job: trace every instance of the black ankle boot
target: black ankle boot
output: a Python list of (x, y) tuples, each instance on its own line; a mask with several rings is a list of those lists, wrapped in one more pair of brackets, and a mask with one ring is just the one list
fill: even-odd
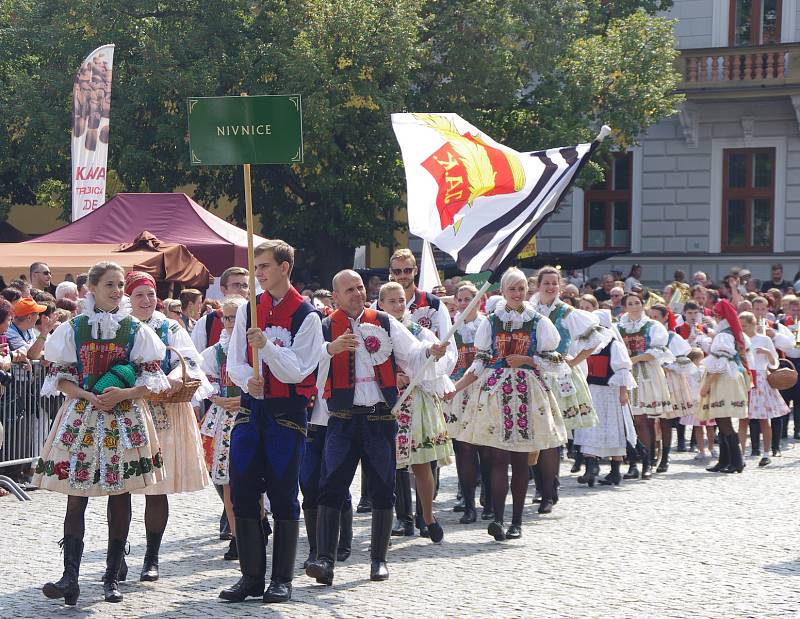
[(340, 513), (340, 528), (339, 539), (336, 558), (338, 562), (345, 562), (351, 555), (352, 549), (353, 529), (352, 530), (353, 519), (352, 502), (346, 502), (344, 507)]
[(459, 521), (460, 524), (470, 524), (476, 522), (477, 518), (474, 495), (474, 490), (463, 498), (465, 507), (464, 512)]
[(584, 457), (581, 451), (575, 451), (575, 459), (570, 471), (571, 473), (575, 473), (579, 472), (584, 461)]
[(303, 510), (304, 522), (307, 535), (307, 539), (309, 547), (309, 554), (303, 565), (303, 569), (307, 568), (309, 563), (316, 560), (317, 554), (316, 548), (317, 540), (317, 508), (311, 509)]
[(719, 471), (723, 473), (742, 473), (745, 466), (737, 434), (735, 433), (727, 436), (729, 455), (729, 459), (730, 461), (728, 466)]
[(318, 507), (317, 518), (317, 555), (316, 560), (309, 563), (305, 570), (307, 576), (315, 578), (318, 583), (330, 586), (333, 582), (335, 559), (337, 551), (339, 533), (341, 525), (341, 510), (322, 505)]
[(589, 487), (594, 487), (599, 467), (598, 459), (593, 457), (584, 457), (585, 473), (577, 479), (578, 483), (583, 484), (588, 484)]
[(599, 481), (600, 485), (614, 485), (619, 486), (622, 479), (622, 476), (620, 472), (621, 461), (611, 460), (611, 472), (603, 479)]
[(725, 436), (719, 434), (719, 460), (714, 466), (706, 468), (707, 471), (712, 472), (720, 472), (729, 466), (730, 462), (730, 453), (729, 444)]
[(106, 571), (103, 578), (104, 598), (106, 602), (117, 603), (123, 601), (123, 596), (119, 588), (119, 583), (118, 578), (122, 561), (124, 557), (125, 551), (126, 540), (109, 540), (108, 545)]
[(371, 557), (370, 576), (370, 580), (375, 581), (383, 581), (389, 579), (389, 573), (386, 563), (391, 530), (392, 516), (392, 509), (373, 509), (372, 518), (370, 553)]
[(396, 472), (395, 490), (396, 498), (395, 507), (396, 519), (391, 532), (392, 536), (414, 536), (414, 524), (411, 505), (411, 497), (410, 476), (407, 469), (401, 469)]
[(63, 553), (64, 570), (61, 579), (55, 582), (48, 582), (43, 586), (42, 591), (47, 598), (53, 599), (64, 598), (64, 604), (71, 606), (76, 605), (80, 590), (78, 579), (84, 545), (82, 539), (71, 536), (66, 536), (59, 543)]
[(140, 581), (157, 581), (159, 578), (159, 553), (163, 532), (157, 533), (146, 531), (147, 547), (143, 562), (143, 566), (140, 575)]
[(248, 597), (260, 597), (264, 594), (266, 563), (266, 548), (264, 542), (264, 536), (260, 520), (253, 518), (245, 518), (235, 517), (236, 537), (238, 541), (240, 570), (242, 575), (238, 582), (231, 587), (220, 592), (219, 598), (233, 602), (242, 602)]
[(291, 601), (294, 568), (299, 532), (299, 521), (293, 520), (275, 520), (275, 527), (273, 541), (272, 571), (269, 585), (263, 596), (263, 601), (267, 603), (279, 603)]
[(662, 450), (660, 462), (656, 470), (657, 473), (663, 473), (668, 471), (669, 465), (669, 457), (671, 446), (667, 445), (662, 442)]
[(631, 462), (629, 468), (623, 478), (627, 480), (634, 479), (638, 479), (640, 475), (640, 471), (636, 462)]

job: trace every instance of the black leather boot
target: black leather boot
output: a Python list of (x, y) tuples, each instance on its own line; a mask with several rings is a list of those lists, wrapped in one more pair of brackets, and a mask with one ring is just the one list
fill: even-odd
[(239, 562), (242, 575), (238, 582), (231, 587), (220, 592), (219, 598), (233, 602), (242, 602), (248, 597), (260, 597), (264, 594), (266, 563), (266, 548), (264, 542), (264, 536), (260, 520), (253, 518), (245, 518), (235, 517), (236, 537), (238, 541), (239, 555)]
[(143, 566), (140, 575), (140, 581), (157, 581), (159, 578), (159, 551), (162, 539), (163, 533), (155, 533), (147, 530), (146, 534), (147, 542), (147, 547), (143, 562)]
[(330, 586), (333, 581), (335, 560), (337, 549), (340, 526), (341, 514), (340, 510), (321, 505), (318, 509), (317, 518), (317, 559), (309, 563), (305, 570), (306, 575), (315, 579), (318, 583)]
[(620, 468), (621, 462), (616, 460), (611, 460), (611, 472), (603, 479), (599, 481), (600, 485), (614, 485), (619, 486), (622, 479), (622, 476), (620, 472)]
[(666, 443), (665, 441), (662, 441), (662, 449), (660, 462), (656, 470), (657, 473), (663, 473), (668, 471), (670, 458), (669, 457), (671, 449), (671, 445)]
[(475, 505), (474, 488), (470, 491), (465, 493), (464, 500), (464, 511), (462, 516), (459, 520), (459, 524), (468, 524), (476, 522), (477, 518), (477, 514)]
[(723, 473), (741, 473), (745, 467), (745, 462), (744, 462), (738, 436), (735, 432), (723, 438), (727, 439), (729, 456), (729, 465), (719, 471)]
[(582, 453), (579, 448), (574, 452), (575, 459), (570, 471), (571, 473), (575, 473), (579, 472), (584, 461), (584, 457)]
[(103, 578), (104, 598), (106, 602), (117, 603), (123, 601), (123, 596), (119, 588), (119, 583), (118, 578), (125, 551), (126, 540), (109, 540), (108, 545), (106, 571)]
[(278, 603), (287, 602), (291, 600), (294, 569), (299, 531), (299, 520), (275, 520), (275, 528), (273, 542), (272, 571), (269, 585), (263, 597), (263, 601), (267, 603)]
[(309, 545), (309, 554), (303, 565), (304, 569), (308, 567), (308, 564), (315, 560), (317, 555), (316, 549), (317, 537), (317, 508), (311, 509), (303, 510), (304, 520), (308, 543)]
[(373, 509), (372, 516), (370, 553), (371, 557), (370, 576), (370, 580), (375, 581), (383, 581), (389, 579), (389, 573), (386, 563), (391, 531), (392, 519), (392, 509)]
[(344, 562), (351, 556), (353, 533), (353, 511), (351, 502), (347, 501), (340, 513), (340, 530), (336, 560), (339, 562)]
[(719, 460), (714, 466), (706, 468), (707, 471), (712, 472), (720, 472), (729, 466), (731, 461), (730, 458), (730, 453), (729, 444), (726, 437), (720, 434), (719, 437)]
[(411, 507), (411, 495), (410, 476), (407, 469), (401, 469), (396, 472), (396, 480), (395, 491), (396, 495), (395, 510), (397, 518), (391, 530), (391, 535), (396, 536), (414, 536), (414, 525)]
[(372, 509), (372, 505), (369, 492), (369, 487), (370, 481), (367, 475), (366, 470), (362, 465), (361, 470), (361, 494), (359, 502), (357, 506), (357, 513), (370, 513)]
[(66, 605), (75, 606), (79, 596), (80, 590), (78, 579), (84, 545), (82, 539), (71, 536), (65, 536), (59, 544), (63, 552), (64, 569), (61, 579), (55, 582), (48, 582), (43, 586), (42, 591), (47, 598), (54, 599), (63, 598)]

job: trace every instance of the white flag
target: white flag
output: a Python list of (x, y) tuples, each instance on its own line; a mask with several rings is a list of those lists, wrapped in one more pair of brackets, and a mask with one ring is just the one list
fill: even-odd
[(511, 259), (552, 213), (586, 160), (609, 130), (606, 126), (593, 143), (522, 154), (498, 143), (455, 114), (392, 114), (393, 127), (402, 151), (407, 183), (409, 230), (452, 256), (460, 269), (468, 273), (496, 270)]
[(73, 114), (71, 147), (72, 155), (72, 222), (88, 214), (105, 202), (111, 92), (114, 45), (109, 44), (99, 47), (90, 54), (82, 64), (75, 79), (73, 90)]
[(441, 282), (436, 265), (432, 247), (429, 241), (424, 240), (423, 245), (419, 275), (419, 288), (426, 292), (432, 292), (433, 288), (437, 286), (441, 286)]

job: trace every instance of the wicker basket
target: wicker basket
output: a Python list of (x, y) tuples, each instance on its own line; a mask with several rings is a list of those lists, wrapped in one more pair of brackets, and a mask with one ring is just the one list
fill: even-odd
[(798, 374), (791, 362), (785, 359), (780, 359), (778, 368), (774, 370), (769, 370), (767, 381), (770, 386), (776, 389), (781, 390), (791, 389), (795, 386), (798, 380)]
[(187, 367), (185, 359), (181, 353), (173, 347), (167, 346), (167, 350), (172, 352), (178, 357), (182, 370), (182, 379), (183, 385), (178, 391), (167, 394), (165, 393), (151, 393), (147, 399), (152, 402), (156, 402), (165, 404), (170, 403), (176, 403), (191, 402), (192, 399), (201, 382), (199, 379), (194, 379), (189, 377), (187, 371)]

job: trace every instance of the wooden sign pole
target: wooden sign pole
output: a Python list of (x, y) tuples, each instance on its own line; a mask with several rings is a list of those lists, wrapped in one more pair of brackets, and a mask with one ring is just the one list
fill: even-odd
[[(254, 252), (254, 228), (252, 200), (252, 193), (250, 164), (243, 164), (246, 217), (248, 248), (249, 293), (250, 323), (253, 326), (258, 326), (256, 300), (256, 286)], [(253, 377), (259, 379), (259, 369), (260, 365), (258, 351), (253, 350)], [(240, 96), (248, 96), (245, 92)]]

